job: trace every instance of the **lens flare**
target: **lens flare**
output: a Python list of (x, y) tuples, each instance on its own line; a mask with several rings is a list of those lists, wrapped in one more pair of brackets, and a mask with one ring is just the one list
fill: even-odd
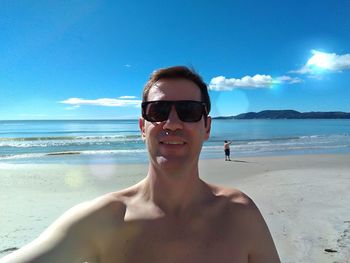
[(314, 50), (312, 51), (313, 55), (307, 62), (307, 67), (312, 68), (326, 69), (330, 69), (332, 64), (332, 60), (333, 60), (332, 54), (325, 53), (318, 51)]

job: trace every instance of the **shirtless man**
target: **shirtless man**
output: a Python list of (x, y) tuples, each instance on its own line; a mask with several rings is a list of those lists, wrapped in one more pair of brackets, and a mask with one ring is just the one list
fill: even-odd
[(206, 85), (197, 74), (185, 67), (173, 67), (156, 71), (146, 84), (143, 95), (142, 116), (138, 122), (149, 153), (149, 170), (144, 180), (125, 190), (107, 194), (95, 200), (81, 204), (69, 210), (55, 222), (35, 240), (30, 244), (0, 260), (1, 263), (19, 262), (54, 263), (71, 262), (166, 263), (170, 262), (201, 263), (212, 262), (229, 263), (273, 263), (280, 262), (273, 240), (262, 216), (252, 200), (240, 191), (206, 183), (199, 178), (198, 165), (199, 156), (203, 142), (210, 136), (211, 119), (208, 115), (210, 108), (210, 102)]
[(231, 161), (230, 156), (230, 145), (232, 143), (226, 140), (224, 142), (224, 149), (225, 157), (225, 161)]

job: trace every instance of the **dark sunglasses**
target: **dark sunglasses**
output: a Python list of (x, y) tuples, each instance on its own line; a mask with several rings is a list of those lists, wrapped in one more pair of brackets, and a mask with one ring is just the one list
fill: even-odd
[(184, 100), (174, 101), (161, 100), (157, 101), (150, 101), (142, 102), (142, 115), (145, 120), (152, 122), (162, 122), (167, 120), (171, 111), (173, 105), (174, 105), (178, 116), (181, 121), (186, 122), (198, 122), (202, 117), (202, 115), (207, 115), (206, 104), (200, 101)]

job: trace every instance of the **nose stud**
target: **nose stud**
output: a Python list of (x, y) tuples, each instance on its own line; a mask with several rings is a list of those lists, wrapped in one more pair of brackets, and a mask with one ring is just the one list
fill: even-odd
[(165, 135), (169, 135), (169, 132), (167, 131), (166, 130)]

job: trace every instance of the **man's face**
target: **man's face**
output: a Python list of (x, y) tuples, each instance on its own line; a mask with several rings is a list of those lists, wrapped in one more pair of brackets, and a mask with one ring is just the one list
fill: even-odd
[[(204, 123), (204, 115), (199, 122), (184, 122), (180, 120), (173, 105), (167, 120), (162, 122), (149, 122), (141, 118), (140, 121), (140, 127), (143, 139), (145, 139), (149, 154), (151, 163), (158, 167), (175, 169), (179, 169), (186, 165), (197, 165), (203, 141), (207, 140), (209, 136), (211, 121), (209, 116), (206, 127)], [(199, 88), (194, 82), (184, 79), (161, 79), (150, 88), (147, 101), (164, 100), (176, 101), (181, 100), (190, 100), (201, 101), (201, 93)]]

